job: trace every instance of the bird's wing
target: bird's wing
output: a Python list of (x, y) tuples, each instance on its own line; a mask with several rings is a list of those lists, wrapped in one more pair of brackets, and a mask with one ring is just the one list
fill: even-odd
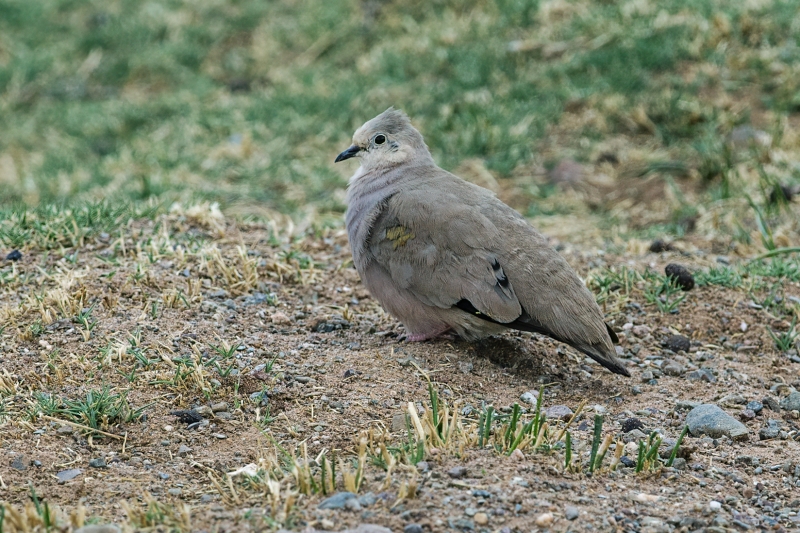
[(462, 300), (467, 300), (480, 313), (499, 323), (513, 322), (523, 314), (520, 303), (494, 249), (502, 236), (492, 222), (454, 190), (440, 187), (429, 187), (399, 192), (391, 197), (371, 229), (368, 247), (371, 257), (386, 270), (399, 289), (409, 291), (425, 305), (446, 308), (454, 307)]

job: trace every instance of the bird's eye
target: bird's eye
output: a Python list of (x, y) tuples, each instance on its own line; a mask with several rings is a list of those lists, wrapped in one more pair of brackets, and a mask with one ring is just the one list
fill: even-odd
[(380, 134), (374, 138), (374, 144), (378, 145), (382, 145), (386, 142), (386, 138), (384, 135)]

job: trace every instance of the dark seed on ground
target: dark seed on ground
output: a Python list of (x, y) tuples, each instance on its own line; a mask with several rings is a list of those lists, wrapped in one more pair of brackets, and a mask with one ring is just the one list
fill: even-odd
[(695, 283), (692, 273), (687, 268), (682, 265), (674, 263), (670, 263), (665, 268), (666, 276), (675, 282), (679, 287), (685, 291), (689, 291), (694, 287)]

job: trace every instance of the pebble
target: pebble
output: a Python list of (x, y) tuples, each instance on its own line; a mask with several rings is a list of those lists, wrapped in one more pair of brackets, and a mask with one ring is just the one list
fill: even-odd
[(344, 506), (347, 510), (355, 512), (359, 511), (363, 508), (357, 498), (351, 498), (346, 500)]
[(743, 424), (728, 414), (718, 406), (713, 404), (704, 404), (696, 407), (690, 411), (686, 418), (686, 423), (689, 428), (690, 433), (694, 436), (706, 434), (713, 438), (718, 438), (723, 436), (727, 436), (735, 440), (746, 439), (749, 433), (749, 429)]
[(421, 461), (416, 464), (416, 466), (417, 470), (422, 473), (426, 472), (430, 470), (430, 466), (428, 462), (426, 461)]
[(183, 457), (187, 456), (187, 455), (193, 451), (191, 447), (185, 445), (181, 445), (178, 450), (177, 452), (178, 456)]
[(685, 375), (689, 380), (696, 381), (705, 381), (709, 383), (713, 383), (716, 382), (716, 378), (710, 370), (705, 368), (701, 368), (690, 372)]
[(567, 520), (574, 520), (578, 518), (580, 513), (578, 508), (573, 506), (567, 506), (565, 509), (565, 516)]
[(694, 287), (695, 283), (692, 273), (684, 266), (676, 263), (670, 263), (665, 268), (665, 272), (666, 276), (675, 282), (678, 287), (685, 291), (689, 291)]
[(665, 347), (674, 352), (677, 353), (681, 351), (688, 352), (691, 346), (690, 340), (686, 337), (682, 335), (672, 335), (667, 338), (663, 343)]
[(107, 464), (105, 459), (103, 458), (94, 458), (88, 461), (90, 462), (88, 463), (89, 467), (96, 468), (107, 468)]
[(621, 428), (623, 433), (628, 433), (634, 430), (642, 430), (644, 427), (644, 423), (637, 418), (628, 418), (622, 423)]
[(213, 435), (216, 438), (221, 440), (226, 439), (227, 439), (227, 435), (226, 435), (223, 433), (217, 433)]
[(641, 380), (643, 383), (647, 383), (651, 381), (654, 377), (654, 376), (653, 372), (649, 370), (646, 370), (642, 372), (641, 376)]
[(403, 530), (404, 533), (423, 533), (423, 529), (422, 526), (416, 523), (410, 523), (405, 526)]
[(688, 400), (681, 400), (677, 402), (675, 410), (679, 411), (684, 410), (691, 410), (702, 404), (698, 401)]
[(665, 375), (676, 377), (681, 376), (685, 371), (684, 367), (680, 364), (676, 362), (671, 362), (662, 368)]
[(82, 473), (82, 469), (69, 469), (67, 470), (61, 471), (56, 474), (56, 477), (60, 480), (58, 481), (64, 482), (69, 481), (75, 478)]
[(488, 515), (483, 512), (479, 512), (474, 515), (473, 519), (476, 525), (483, 526), (488, 524), (489, 520)]
[(752, 410), (755, 414), (759, 414), (763, 409), (764, 405), (760, 402), (756, 401), (751, 401), (747, 403), (746, 407), (748, 410)]
[(747, 403), (746, 398), (741, 394), (737, 393), (733, 393), (726, 396), (719, 400), (719, 404), (727, 406), (743, 405)]
[(391, 432), (402, 432), (406, 430), (406, 416), (404, 413), (400, 413), (393, 416), (391, 424)]
[(763, 406), (775, 412), (779, 412), (780, 408), (779, 404), (777, 400), (771, 397), (767, 396), (762, 399)]
[(465, 476), (467, 472), (466, 468), (462, 466), (458, 466), (450, 469), (447, 473), (450, 478), (455, 479), (459, 479)]
[(536, 526), (544, 528), (549, 527), (553, 524), (554, 520), (554, 515), (548, 512), (547, 513), (543, 513), (539, 515), (535, 518), (535, 522)]
[(779, 421), (774, 419), (769, 419), (766, 424), (759, 432), (759, 440), (768, 440), (772, 439), (777, 438), (780, 434), (781, 425)]
[(369, 492), (357, 498), (359, 503), (363, 507), (369, 507), (373, 506), (377, 502), (378, 498), (373, 492)]
[(181, 496), (182, 494), (182, 489), (180, 488), (171, 488), (167, 491), (169, 495), (174, 496)]
[(318, 506), (319, 509), (344, 509), (348, 500), (355, 499), (356, 495), (351, 492), (339, 492), (323, 500)]
[(23, 455), (18, 455), (12, 460), (11, 467), (14, 469), (19, 471), (23, 471), (27, 468), (25, 464), (24, 457)]
[(641, 338), (645, 337), (651, 333), (651, 328), (645, 325), (635, 325), (631, 330), (634, 336)]
[(548, 407), (544, 411), (547, 419), (554, 420), (558, 420), (567, 421), (571, 418), (574, 413), (568, 406), (564, 405), (556, 405)]
[[(209, 418), (213, 416), (213, 412), (211, 407), (205, 405), (201, 405), (193, 409), (197, 414), (204, 418)], [(222, 409), (223, 411), (226, 409)]]
[(219, 402), (211, 405), (210, 409), (214, 413), (228, 411), (228, 403), (226, 402)]
[(74, 530), (74, 533), (121, 533), (120, 528), (113, 524), (93, 524), (91, 525), (86, 525)]
[(799, 391), (792, 392), (785, 398), (780, 402), (780, 407), (785, 410), (790, 411), (800, 410), (800, 393)]
[(469, 374), (473, 371), (474, 367), (474, 363), (467, 361), (459, 361), (458, 364), (459, 369), (461, 373), (465, 374)]
[(538, 397), (538, 391), (527, 391), (520, 396), (520, 400), (534, 406), (536, 405)]

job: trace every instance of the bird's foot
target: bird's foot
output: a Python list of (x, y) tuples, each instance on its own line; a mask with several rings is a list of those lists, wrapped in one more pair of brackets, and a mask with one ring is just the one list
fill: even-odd
[(414, 334), (406, 335), (405, 340), (407, 342), (419, 342), (427, 340), (436, 338), (450, 331), (450, 327), (446, 326), (439, 330), (435, 330), (432, 332)]

